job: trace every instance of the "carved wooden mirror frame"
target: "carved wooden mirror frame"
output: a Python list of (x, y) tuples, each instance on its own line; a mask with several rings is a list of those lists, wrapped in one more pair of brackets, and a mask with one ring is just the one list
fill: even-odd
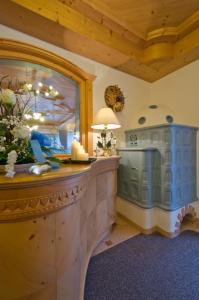
[(92, 104), (92, 82), (95, 78), (95, 76), (87, 73), (75, 65), (64, 58), (46, 50), (22, 42), (5, 39), (0, 39), (0, 59), (9, 59), (26, 61), (42, 65), (49, 68), (54, 70), (75, 81), (79, 84), (80, 92), (80, 136), (81, 142), (86, 150), (91, 156), (92, 152), (92, 134), (91, 130), (93, 105)]

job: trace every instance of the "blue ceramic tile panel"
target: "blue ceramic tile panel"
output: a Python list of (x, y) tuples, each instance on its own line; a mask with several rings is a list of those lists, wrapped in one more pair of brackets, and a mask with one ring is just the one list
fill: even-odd
[(118, 149), (118, 153), (121, 157), (120, 167), (118, 173), (118, 195), (142, 207), (149, 208), (156, 206), (168, 210), (175, 210), (197, 199), (196, 190), (196, 138), (197, 128), (183, 125), (169, 124), (125, 131), (126, 141), (126, 148)]

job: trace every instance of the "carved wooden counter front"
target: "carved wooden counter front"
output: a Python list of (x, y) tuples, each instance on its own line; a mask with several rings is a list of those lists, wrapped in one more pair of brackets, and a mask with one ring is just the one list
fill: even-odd
[(0, 176), (0, 285), (0, 299), (5, 300), (75, 300), (83, 299), (83, 291), (86, 272), (89, 259), (96, 245), (110, 229), (115, 216), (116, 174), (118, 163), (118, 156), (106, 159), (99, 159), (91, 165), (66, 165), (57, 171), (51, 172), (38, 177), (20, 174), (11, 179)]

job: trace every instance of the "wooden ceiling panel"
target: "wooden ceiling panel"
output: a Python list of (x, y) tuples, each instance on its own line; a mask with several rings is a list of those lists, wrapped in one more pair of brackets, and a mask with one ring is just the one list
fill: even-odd
[(190, 62), (199, 58), (199, 53), (198, 49), (199, 41), (199, 0), (118, 0), (11, 0), (1, 1), (0, 13), (1, 23), (7, 25), (74, 52), (148, 81), (152, 82), (181, 67)]
[(111, 17), (117, 22), (124, 24), (134, 32), (143, 37), (146, 37), (149, 32), (162, 27), (175, 27), (184, 21), (189, 17), (197, 10), (199, 9), (199, 1), (197, 0), (133, 0), (82, 0), (88, 3), (97, 10), (102, 12), (111, 18)]

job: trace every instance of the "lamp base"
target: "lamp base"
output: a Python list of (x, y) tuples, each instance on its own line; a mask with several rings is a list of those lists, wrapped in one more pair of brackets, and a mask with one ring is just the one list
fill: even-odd
[(112, 150), (110, 149), (103, 149), (103, 152), (102, 156), (107, 157), (112, 156)]

